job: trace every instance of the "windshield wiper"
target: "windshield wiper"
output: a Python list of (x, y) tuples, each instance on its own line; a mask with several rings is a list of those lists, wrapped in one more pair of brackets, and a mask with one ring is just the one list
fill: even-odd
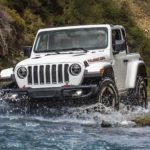
[(82, 50), (87, 53), (89, 51), (84, 48), (71, 48), (74, 50)]
[(82, 48), (78, 47), (72, 47), (74, 48), (61, 49), (59, 50), (62, 51), (70, 51), (74, 50), (78, 51), (82, 50), (87, 53), (89, 51), (85, 49), (81, 47)]
[(52, 52), (57, 54), (61, 54), (56, 50), (41, 50), (43, 51), (38, 51), (43, 53), (46, 52)]

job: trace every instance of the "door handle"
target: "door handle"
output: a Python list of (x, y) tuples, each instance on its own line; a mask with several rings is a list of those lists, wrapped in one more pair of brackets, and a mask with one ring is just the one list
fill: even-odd
[(124, 59), (123, 62), (126, 63), (129, 61), (126, 59)]

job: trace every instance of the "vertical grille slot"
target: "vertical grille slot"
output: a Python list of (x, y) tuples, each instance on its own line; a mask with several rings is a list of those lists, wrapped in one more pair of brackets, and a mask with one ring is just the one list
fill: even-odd
[(44, 66), (40, 66), (40, 73), (39, 71), (40, 75), (40, 84), (44, 84)]
[(38, 84), (38, 66), (34, 66), (33, 73), (34, 80), (34, 84)]
[(69, 82), (69, 76), (68, 72), (69, 64), (65, 64), (64, 69), (64, 78), (66, 82)]
[(52, 83), (56, 83), (56, 65), (52, 65)]
[(62, 64), (59, 64), (58, 67), (58, 81), (59, 83), (63, 83), (63, 79), (62, 70)]
[(46, 65), (46, 83), (49, 84), (50, 84), (50, 66), (48, 65)]
[(28, 84), (32, 84), (32, 67), (30, 65), (28, 68)]

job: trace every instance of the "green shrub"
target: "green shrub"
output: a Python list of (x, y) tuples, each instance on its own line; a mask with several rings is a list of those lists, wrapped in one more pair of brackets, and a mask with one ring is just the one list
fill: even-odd
[(25, 28), (26, 32), (25, 35), (25, 39), (26, 43), (32, 44), (35, 37), (35, 34), (40, 27), (41, 29), (44, 25), (44, 24), (41, 19), (38, 15), (32, 14), (31, 10), (29, 9), (25, 9), (24, 11), (23, 18), (25, 22)]
[(23, 18), (22, 20), (22, 17), (15, 11), (17, 10), (11, 9), (8, 8), (7, 11), (12, 18), (12, 21), (15, 26), (18, 27), (18, 31), (26, 29), (25, 28), (25, 22)]

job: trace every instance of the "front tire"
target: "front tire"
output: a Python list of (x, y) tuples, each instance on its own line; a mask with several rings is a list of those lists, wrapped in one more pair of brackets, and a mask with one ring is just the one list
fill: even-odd
[(97, 97), (98, 103), (99, 103), (107, 107), (111, 107), (115, 110), (118, 110), (119, 108), (119, 102), (118, 91), (116, 86), (113, 80), (109, 79), (106, 79), (104, 80), (100, 83), (98, 92)]

